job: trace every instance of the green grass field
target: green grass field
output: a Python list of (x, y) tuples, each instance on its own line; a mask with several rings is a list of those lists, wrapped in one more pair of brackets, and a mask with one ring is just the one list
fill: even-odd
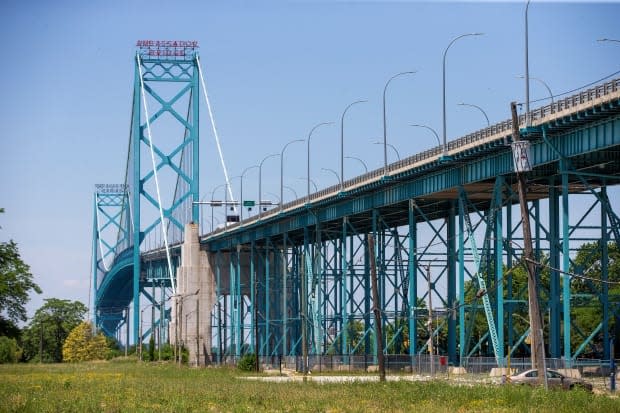
[(430, 382), (346, 383), (320, 384), (309, 382), (274, 383), (242, 379), (249, 375), (235, 369), (223, 368), (194, 369), (167, 364), (140, 364), (134, 361), (46, 365), (0, 365), (0, 412), (253, 412), (258, 411), (281, 412), (568, 412), (620, 412), (620, 399), (604, 395), (589, 394), (583, 391), (547, 391), (526, 387), (500, 386), (457, 386), (438, 381)]

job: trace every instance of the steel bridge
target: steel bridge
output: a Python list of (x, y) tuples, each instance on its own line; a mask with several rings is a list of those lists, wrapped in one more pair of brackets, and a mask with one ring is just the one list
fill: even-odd
[[(616, 79), (531, 111), (529, 127), (523, 114), (519, 117), (520, 135), (529, 150), (518, 152), (512, 138), (512, 121), (507, 120), (448, 143), (447, 153), (439, 146), (358, 177), (200, 236), (200, 245), (210, 259), (216, 302), (199, 316), (212, 320), (210, 357), (216, 361), (254, 351), (263, 356), (301, 356), (304, 346), (313, 355), (377, 355), (377, 326), (371, 312), (375, 305), (380, 309), (384, 353), (416, 355), (428, 352), (429, 322), (440, 352), (453, 364), (473, 354), (493, 355), (500, 366), (509, 352), (528, 353), (527, 291), (520, 277), (524, 238), (518, 205), (515, 166), (524, 160), (529, 164), (527, 196), (544, 330), (546, 356), (571, 361), (586, 353), (598, 351), (604, 359), (611, 355), (610, 338), (619, 332), (620, 298), (608, 251), (620, 243), (620, 221), (616, 212), (618, 199), (608, 195), (620, 181), (620, 79)], [(132, 326), (134, 343), (164, 329), (171, 317), (169, 297), (174, 296), (184, 224), (198, 221), (198, 108), (202, 73), (196, 48), (186, 46), (178, 56), (153, 56), (147, 44), (136, 55), (132, 118), (125, 184), (97, 187), (94, 203), (93, 239), (96, 324), (107, 334), (118, 337), (122, 328)], [(164, 114), (181, 125), (178, 141), (166, 150), (156, 146), (151, 129)], [(596, 268), (586, 268), (574, 257), (583, 243), (591, 243), (590, 253)], [(596, 308), (594, 328), (584, 330), (579, 318), (581, 307)], [(371, 293), (371, 264), (376, 264), (378, 302), (374, 304)], [(175, 179), (159, 183), (157, 171), (170, 170)], [(166, 98), (156, 90), (162, 85), (178, 88)], [(147, 95), (156, 111), (148, 114)], [(165, 206), (161, 193), (173, 194)], [(143, 312), (148, 309), (151, 315), (145, 323)]]

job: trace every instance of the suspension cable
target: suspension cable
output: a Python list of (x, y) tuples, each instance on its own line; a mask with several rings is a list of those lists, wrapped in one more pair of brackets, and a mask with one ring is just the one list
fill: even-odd
[[(225, 177), (227, 189), (231, 200), (234, 202), (234, 198), (231, 187), (227, 169), (225, 163), (221, 146), (215, 122), (210, 103), (205, 82), (202, 71), (199, 57), (196, 54), (196, 59), (203, 92), (206, 102), (210, 119), (213, 132), (215, 138), (216, 144), (218, 151), (220, 160), (223, 170)], [(233, 207), (236, 214), (237, 209), (234, 204)]]
[(140, 79), (141, 95), (142, 97), (145, 115), (152, 165), (155, 180), (160, 219), (162, 234), (164, 240), (169, 276), (172, 288), (173, 294), (176, 294), (176, 289), (173, 278), (171, 259), (168, 241), (166, 224), (164, 226), (164, 214), (162, 204), (157, 170), (154, 153), (150, 124), (145, 92), (143, 76), (141, 68), (140, 54), (136, 54)]

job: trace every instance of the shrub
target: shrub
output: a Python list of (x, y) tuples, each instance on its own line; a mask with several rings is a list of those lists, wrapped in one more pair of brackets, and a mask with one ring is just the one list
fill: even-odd
[(109, 349), (107, 345), (106, 338), (100, 333), (93, 336), (90, 322), (83, 322), (73, 329), (69, 334), (63, 345), (63, 360), (70, 362), (75, 362), (93, 360), (101, 360), (106, 359)]
[(0, 336), (0, 364), (11, 363), (16, 363), (21, 357), (22, 350), (18, 346), (16, 340), (13, 338), (9, 338), (4, 336)]
[(252, 353), (247, 353), (241, 357), (237, 364), (238, 369), (244, 371), (255, 371), (256, 369), (256, 355)]

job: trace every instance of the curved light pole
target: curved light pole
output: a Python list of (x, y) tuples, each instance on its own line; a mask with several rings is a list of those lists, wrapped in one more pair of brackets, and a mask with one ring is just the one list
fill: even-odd
[[(214, 194), (219, 188), (227, 186), (225, 185), (227, 184), (223, 184), (216, 186), (211, 192), (211, 201), (212, 203), (214, 201), (213, 196), (214, 198)], [(211, 204), (211, 208), (212, 212), (211, 217), (211, 232), (213, 232), (213, 227), (214, 209), (213, 204)]]
[(473, 104), (465, 103), (462, 102), (457, 104), (457, 105), (462, 106), (467, 106), (472, 107), (477, 109), (483, 114), (485, 118), (487, 123), (487, 127), (491, 126), (490, 125), (490, 122), (488, 117), (485, 111), (479, 106)]
[(307, 186), (307, 200), (309, 203), (310, 195), (310, 144), (312, 135), (315, 130), (319, 127), (323, 125), (329, 125), (334, 123), (332, 122), (323, 122), (314, 126), (311, 130), (308, 136), (307, 143), (307, 181), (308, 179)]
[(337, 172), (332, 169), (328, 168), (321, 168), (322, 171), (326, 171), (331, 173), (335, 175), (342, 189), (342, 182)]
[(282, 204), (284, 183), (283, 178), (284, 153), (287, 147), (291, 144), (297, 142), (302, 142), (305, 140), (301, 139), (296, 139), (287, 143), (283, 148), (280, 155), (280, 201), (281, 199), (280, 206), (280, 211), (282, 211)]
[(259, 168), (259, 165), (253, 165), (244, 169), (240, 176), (240, 195), (241, 201), (240, 199), (241, 204), (240, 207), (241, 211), (241, 215), (240, 219), (242, 222), (243, 218), (243, 201), (244, 203), (243, 194), (243, 178), (246, 172), (250, 170), (255, 168)]
[(279, 154), (275, 153), (277, 154), (270, 154), (263, 158), (259, 165), (259, 195), (258, 204), (259, 213), (258, 215), (260, 220), (262, 213), (261, 203), (262, 201), (262, 166), (265, 161), (270, 158), (279, 156)]
[(384, 87), (383, 94), (383, 138), (384, 160), (384, 176), (387, 176), (388, 171), (387, 164), (388, 164), (387, 159), (387, 134), (386, 105), (386, 94), (387, 88), (391, 81), (397, 77), (408, 74), (415, 74), (417, 71), (407, 71), (405, 72), (401, 72), (396, 74), (389, 78)]
[(479, 36), (484, 34), (482, 33), (469, 33), (458, 36), (451, 41), (446, 48), (443, 54), (443, 111), (443, 150), (442, 159), (448, 159), (447, 148), (447, 142), (446, 119), (446, 56), (448, 51), (453, 44), (458, 40), (465, 37), (474, 36)]
[[(297, 198), (298, 200), (298, 196), (296, 191), (291, 187), (290, 186), (284, 185), (283, 188), (287, 189), (292, 192), (296, 200)], [(283, 201), (281, 198), (281, 203), (283, 203)]]
[[(390, 144), (386, 142), (382, 142), (376, 141), (378, 142), (373, 142), (373, 144), (380, 145), (384, 145), (384, 149), (388, 147), (390, 147), (396, 154), (399, 161), (401, 158), (399, 152), (394, 145)], [(385, 172), (384, 173), (385, 175)]]
[(341, 157), (340, 162), (340, 176), (343, 177), (340, 181), (341, 184), (340, 189), (341, 193), (343, 190), (344, 170), (344, 117), (349, 108), (358, 103), (364, 103), (368, 100), (358, 100), (348, 105), (343, 112), (341, 118), (341, 123), (340, 146), (340, 153)]
[(416, 124), (410, 124), (410, 126), (424, 128), (432, 132), (435, 136), (438, 142), (438, 145), (441, 146), (441, 142), (439, 137), (436, 131), (432, 128), (426, 125)]
[(365, 162), (361, 159), (357, 157), (350, 156), (346, 156), (343, 158), (348, 159), (353, 159), (359, 161), (363, 166), (366, 174), (367, 172), (368, 174), (368, 168)]
[(315, 192), (318, 191), (318, 188), (314, 180), (303, 177), (299, 177), (298, 180), (301, 180), (310, 183), (312, 183)]
[[(535, 77), (529, 77), (529, 79), (534, 80), (542, 84), (547, 90), (549, 94), (550, 99), (552, 104), (554, 103), (554, 96), (550, 88), (546, 82), (539, 78)], [(518, 75), (517, 78), (522, 79), (526, 78), (522, 75)]]
[(529, 75), (529, 56), (528, 23), (528, 12), (529, 8), (530, 0), (527, 0), (525, 11), (525, 82), (526, 112), (525, 116), (526, 120), (526, 127), (531, 126), (530, 111), (530, 103), (529, 92), (530, 88)]

